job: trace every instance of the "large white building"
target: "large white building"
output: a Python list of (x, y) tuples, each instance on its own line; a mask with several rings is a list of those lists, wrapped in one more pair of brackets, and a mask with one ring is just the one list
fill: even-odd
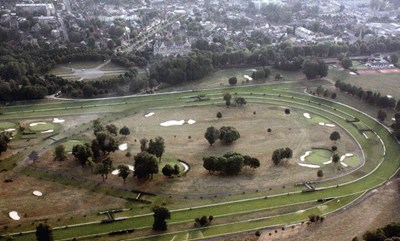
[(315, 39), (316, 37), (315, 33), (310, 30), (307, 29), (303, 27), (297, 27), (295, 30), (295, 35), (299, 37), (308, 41), (311, 41)]
[(253, 0), (253, 2), (255, 6), (256, 9), (260, 9), (264, 6), (270, 4), (274, 4), (278, 5), (282, 4), (281, 0)]
[(154, 52), (153, 50), (154, 55), (170, 56), (170, 55), (174, 56), (181, 55), (185, 55), (191, 52), (191, 44), (186, 38), (186, 41), (174, 41), (176, 42), (168, 41), (156, 41), (156, 42), (153, 47)]
[(16, 11), (19, 16), (26, 16), (30, 15), (37, 16), (51, 16), (55, 15), (55, 11), (56, 12), (53, 4), (52, 3), (46, 4), (27, 4), (23, 3), (25, 4), (16, 4)]

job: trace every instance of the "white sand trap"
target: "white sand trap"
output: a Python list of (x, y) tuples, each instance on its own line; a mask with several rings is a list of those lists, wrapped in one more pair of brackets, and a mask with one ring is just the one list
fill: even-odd
[(357, 75), (357, 74), (353, 72), (349, 72), (350, 75)]
[(364, 137), (367, 139), (369, 139), (367, 135), (363, 132)]
[(247, 76), (249, 75), (244, 75), (244, 78), (250, 81), (254, 80), (251, 78), (253, 77)]
[(321, 126), (325, 126), (325, 123), (321, 122), (317, 123)]
[(303, 113), (303, 116), (308, 119), (311, 119), (311, 117), (309, 113)]
[(130, 171), (134, 171), (134, 166), (130, 165), (127, 165)]
[(190, 119), (186, 122), (190, 125), (191, 125), (195, 123), (196, 123), (196, 121), (191, 119)]
[(17, 130), (14, 128), (10, 128), (3, 131), (7, 132), (11, 132)]
[(302, 163), (298, 163), (298, 165), (305, 167), (312, 168), (320, 168), (320, 166), (319, 165), (307, 164)]
[(298, 214), (300, 214), (306, 211), (304, 210), (299, 210), (295, 212)]
[(45, 125), (47, 123), (45, 122), (34, 122), (36, 123), (32, 123), (30, 124), (31, 128), (33, 126), (41, 125)]
[(333, 124), (325, 124), (325, 126), (330, 127), (335, 127), (335, 125)]
[(345, 156), (347, 157), (351, 157), (355, 155), (351, 153), (350, 153), (346, 153)]
[(332, 157), (331, 159), (325, 162), (322, 163), (325, 165), (333, 163), (332, 162)]
[(346, 163), (342, 162), (339, 163), (344, 167), (348, 167), (348, 165)]
[(341, 162), (346, 158), (346, 155), (342, 155), (340, 159), (340, 163)]
[(53, 123), (62, 123), (66, 121), (63, 119), (54, 118), (53, 121)]
[(180, 161), (180, 162), (184, 167), (183, 173), (185, 173), (189, 170), (189, 166), (184, 162)]
[(148, 117), (149, 117), (155, 114), (154, 112), (151, 112), (149, 113), (143, 116)]
[(392, 118), (392, 121), (395, 121), (395, 118)]
[(19, 216), (17, 211), (13, 211), (9, 212), (9, 217), (14, 220), (20, 220), (20, 216)]
[(55, 131), (51, 129), (49, 130), (43, 131), (40, 133), (51, 133)]
[(119, 150), (123, 151), (126, 150), (127, 150), (128, 146), (127, 147), (127, 143), (122, 143), (124, 144), (119, 145)]
[(120, 170), (118, 169), (114, 170), (110, 173), (113, 175), (118, 175), (120, 172)]
[(169, 120), (171, 121), (167, 121), (160, 124), (160, 125), (165, 127), (172, 126), (179, 126), (184, 124), (186, 122), (183, 120), (178, 121), (174, 120)]
[(43, 193), (39, 191), (35, 190), (34, 192), (33, 190), (33, 195), (38, 196), (38, 197), (43, 195)]
[(393, 98), (392, 95), (387, 95), (386, 97), (390, 99)]
[(305, 154), (300, 157), (300, 159), (303, 163), (304, 162), (306, 157), (310, 155), (312, 152), (311, 151), (307, 151)]

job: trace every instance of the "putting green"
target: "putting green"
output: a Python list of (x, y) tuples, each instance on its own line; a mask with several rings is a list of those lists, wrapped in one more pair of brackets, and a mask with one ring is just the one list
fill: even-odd
[(360, 157), (356, 155), (355, 155), (351, 157), (346, 157), (344, 161), (343, 162), (352, 167), (355, 167), (359, 165), (360, 163)]
[(332, 155), (332, 152), (327, 150), (318, 149), (316, 150), (312, 150), (312, 152), (306, 158), (305, 156), (305, 161), (310, 164), (319, 165), (325, 165), (322, 163), (329, 161)]
[(65, 151), (68, 152), (72, 152), (73, 146), (81, 144), (84, 144), (81, 141), (77, 140), (69, 140), (63, 143), (64, 148), (65, 146)]
[(0, 130), (4, 130), (12, 128), (16, 128), (16, 124), (11, 122), (0, 122)]
[[(37, 124), (37, 122), (35, 123), (31, 123), (29, 126), (29, 129), (33, 132), (39, 132), (43, 131), (52, 130), (56, 129), (56, 126), (54, 124), (50, 123), (41, 122), (41, 123), (45, 123), (46, 124)], [(31, 124), (36, 124), (38, 125), (35, 125), (31, 126)]]

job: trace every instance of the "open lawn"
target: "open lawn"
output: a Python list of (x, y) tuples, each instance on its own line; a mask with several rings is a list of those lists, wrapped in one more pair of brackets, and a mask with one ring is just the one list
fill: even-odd
[(393, 96), (396, 100), (400, 100), (400, 74), (396, 73), (381, 74), (367, 75), (352, 75), (348, 74), (348, 71), (341, 71), (337, 69), (330, 69), (328, 77), (334, 81), (339, 80), (361, 87), (366, 91), (368, 90), (380, 92), (382, 97), (384, 95), (389, 95)]

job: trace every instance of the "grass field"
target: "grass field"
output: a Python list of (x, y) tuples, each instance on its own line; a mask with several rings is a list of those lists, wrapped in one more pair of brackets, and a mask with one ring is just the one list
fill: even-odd
[[(196, 165), (201, 166), (197, 159), (204, 153), (224, 153), (230, 147), (216, 146), (219, 150), (211, 152), (202, 136), (205, 130), (204, 126), (222, 124), (236, 125), (239, 130), (243, 129), (244, 136), (234, 144), (235, 150), (244, 152), (245, 148), (253, 148), (251, 152), (262, 155), (274, 148), (275, 142), (290, 143), (288, 136), (278, 137), (290, 129), (284, 122), (290, 120), (290, 127), (297, 132), (294, 136), (303, 134), (300, 130), (307, 130), (309, 137), (324, 130), (333, 130), (306, 120), (302, 115), (305, 112), (322, 117), (338, 126), (343, 134), (350, 136), (356, 152), (360, 146), (360, 156), (368, 160), (359, 169), (340, 178), (319, 182), (314, 185), (321, 191), (305, 194), (301, 193), (302, 188), (293, 186), (292, 179), (286, 179), (286, 187), (275, 187), (271, 190), (261, 189), (232, 194), (232, 202), (224, 203), (220, 197), (182, 199), (163, 197), (148, 197), (156, 203), (162, 202), (173, 211), (169, 230), (164, 234), (155, 233), (150, 230), (152, 219), (149, 206), (133, 205), (133, 212), (149, 212), (144, 216), (131, 216), (127, 219), (106, 225), (95, 223), (75, 227), (55, 229), (54, 233), (57, 239), (70, 238), (86, 235), (92, 236), (135, 226), (136, 231), (131, 235), (115, 237), (115, 239), (132, 238), (152, 240), (171, 240), (176, 235), (188, 238), (202, 236), (207, 238), (233, 232), (252, 230), (274, 225), (285, 225), (306, 220), (309, 214), (326, 215), (346, 206), (369, 190), (375, 188), (391, 177), (398, 170), (400, 158), (398, 145), (387, 130), (373, 120), (354, 109), (347, 108), (339, 104), (309, 96), (281, 91), (277, 86), (259, 86), (244, 88), (232, 88), (231, 92), (237, 92), (248, 100), (248, 105), (241, 109), (233, 107), (226, 110), (221, 99), (217, 99), (204, 103), (187, 103), (188, 92), (171, 95), (130, 98), (124, 99), (126, 104), (109, 105), (118, 102), (111, 99), (109, 103), (91, 101), (92, 107), (70, 108), (84, 103), (72, 103), (29, 107), (32, 111), (28, 115), (40, 115), (37, 110), (56, 111), (60, 114), (80, 114), (83, 109), (96, 111), (102, 105), (104, 112), (113, 110), (115, 114), (103, 116), (103, 120), (111, 120), (116, 123), (126, 123), (130, 125), (134, 138), (139, 138), (141, 134), (148, 136), (162, 135), (167, 141), (166, 157), (177, 158), (175, 153), (194, 157), (193, 169), (183, 178), (172, 183), (162, 184), (167, 186), (184, 185), (192, 178), (196, 180)], [(227, 219), (221, 217), (221, 222), (204, 229), (193, 229), (193, 218), (206, 214), (218, 217), (225, 214)], [(184, 119), (191, 118), (197, 120), (197, 124), (163, 129), (159, 126), (160, 122), (180, 118)], [(355, 117), (379, 134), (367, 139), (356, 128), (346, 121)], [(106, 185), (97, 186), (96, 192), (114, 193), (116, 184), (109, 179)], [(314, 202), (319, 198), (336, 197), (334, 201), (314, 206), (304, 207), (305, 203)], [(228, 183), (224, 188), (230, 190), (229, 182), (233, 184), (232, 179), (213, 175), (210, 184), (216, 181)], [(20, 115), (19, 108), (2, 108), (3, 116)], [(272, 129), (271, 135), (251, 131), (254, 126)], [(33, 233), (14, 236), (18, 240), (34, 240)], [(258, 214), (267, 207), (277, 210), (275, 215)], [(221, 90), (202, 92), (209, 96), (221, 96)], [(281, 175), (290, 175), (283, 166), (274, 170)], [(223, 118), (219, 120), (215, 119), (216, 110), (223, 110)], [(156, 114), (148, 119), (144, 119), (143, 114), (153, 110)], [(285, 107), (290, 107), (291, 116), (281, 116)], [(67, 182), (78, 184), (80, 179), (69, 180), (61, 175), (60, 179), (65, 178)], [(320, 132), (320, 137), (329, 143), (329, 136)], [(308, 149), (299, 146), (297, 153), (301, 155)], [(301, 145), (306, 142), (301, 139), (294, 142)], [(283, 208), (284, 205), (296, 206), (294, 209)], [(15, 226), (15, 230), (32, 230), (26, 227), (22, 229)], [(242, 143), (250, 140), (250, 135), (255, 141), (251, 143)], [(62, 163), (63, 168), (69, 169), (68, 163)], [(198, 193), (190, 187), (186, 192)], [(202, 207), (201, 202), (214, 204)], [(161, 189), (148, 184), (146, 188)], [(138, 148), (136, 144), (129, 139), (134, 148)], [(58, 168), (59, 164), (53, 164), (51, 168)], [(66, 170), (59, 169), (58, 173), (63, 174)], [(204, 190), (212, 188), (199, 185)], [(53, 226), (60, 226), (52, 219)], [(204, 146), (202, 152), (197, 146)], [(107, 236), (108, 240), (114, 240), (113, 237)], [(307, 209), (303, 212), (292, 211)], [(153, 183), (162, 183), (155, 179)], [(247, 188), (250, 182), (241, 188)], [(239, 218), (245, 214), (245, 220)], [(342, 152), (345, 147), (338, 147)], [(263, 181), (272, 179), (268, 176)], [(30, 172), (35, 175), (41, 172)], [(178, 211), (174, 208), (185, 208)], [(260, 145), (260, 138), (264, 138)], [(322, 141), (318, 139), (310, 142)], [(189, 133), (192, 138), (188, 139)]]
[(305, 159), (307, 163), (309, 163), (317, 165), (323, 165), (324, 162), (329, 161), (332, 156), (332, 152), (331, 152), (327, 150), (312, 150), (312, 153), (308, 156)]
[(12, 122), (0, 122), (0, 130), (7, 130), (5, 129), (15, 128), (16, 126), (16, 124)]

